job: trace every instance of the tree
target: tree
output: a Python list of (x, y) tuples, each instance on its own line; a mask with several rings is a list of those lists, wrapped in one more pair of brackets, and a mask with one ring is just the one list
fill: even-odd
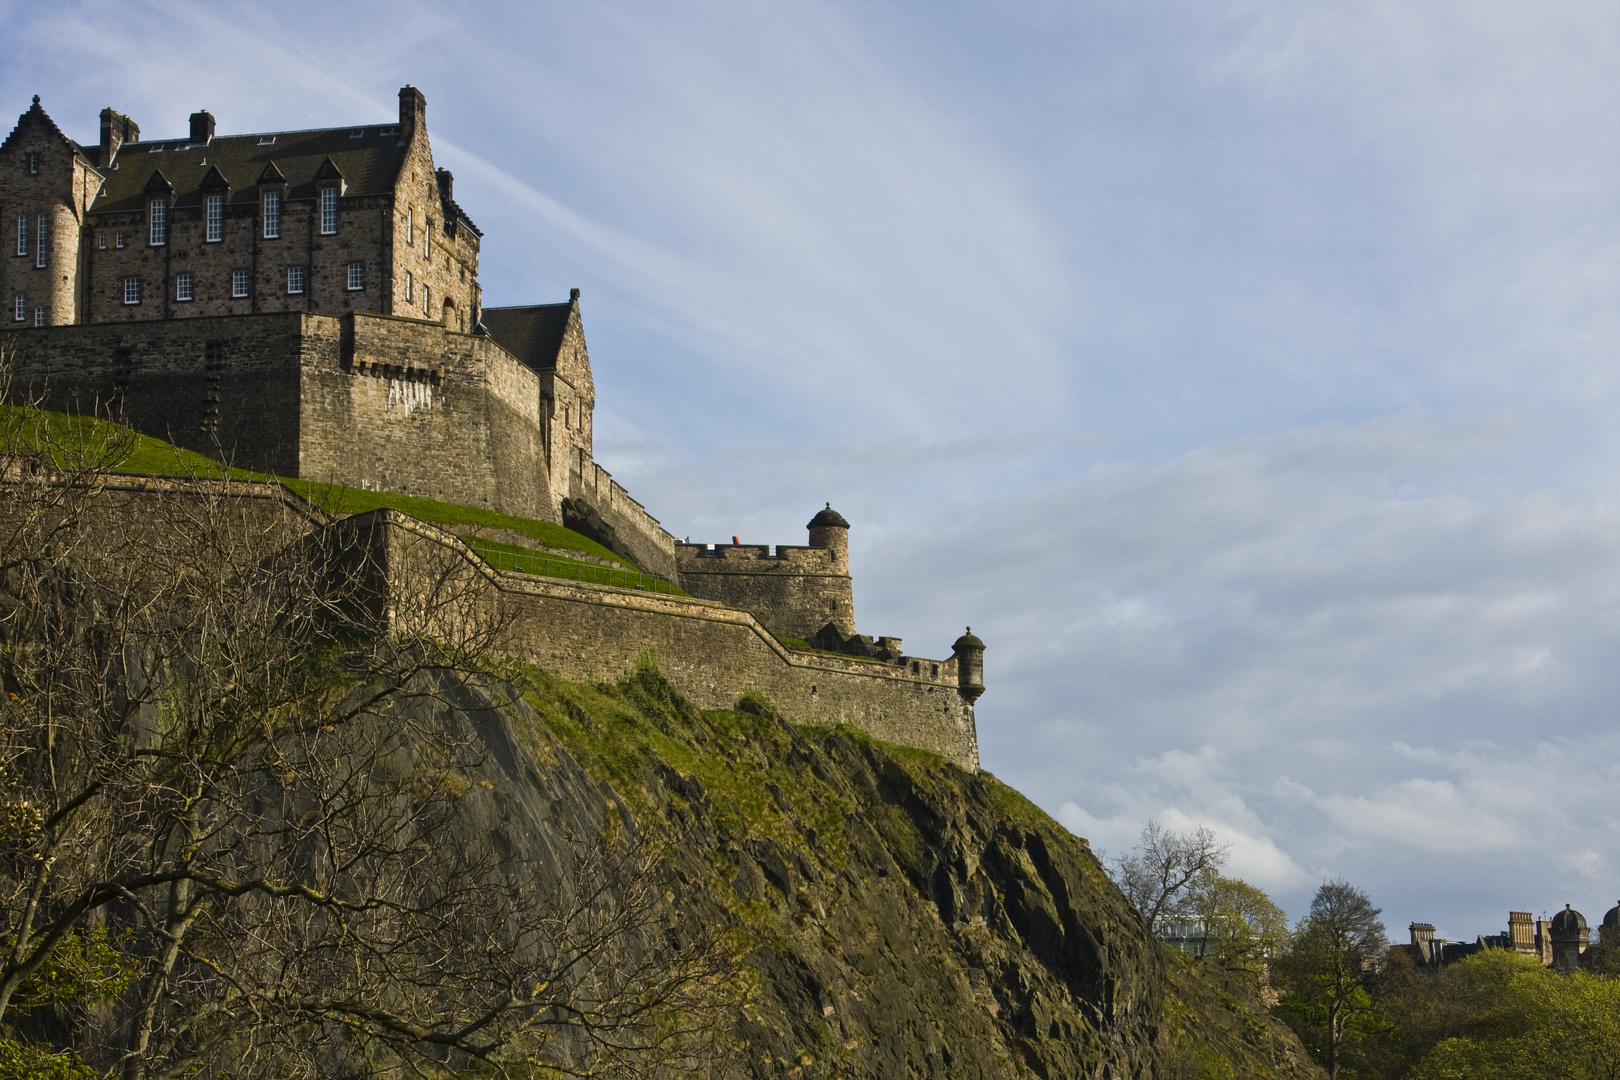
[(1151, 820), (1144, 826), (1134, 851), (1114, 861), (1112, 865), (1117, 883), (1153, 927), (1160, 918), (1186, 915), (1188, 895), (1195, 884), (1219, 870), (1229, 858), (1230, 846), (1219, 842), (1211, 829), (1201, 826), (1189, 833), (1179, 833), (1169, 829), (1156, 820)]
[(1277, 967), (1286, 989), (1278, 1009), (1327, 1070), (1330, 1078), (1337, 1080), (1346, 1060), (1346, 1050), (1375, 1014), (1376, 1006), (1368, 985), (1388, 947), (1379, 909), (1373, 906), (1367, 895), (1346, 882), (1336, 879), (1319, 886), (1307, 917), (1295, 928), (1289, 953)]
[(1241, 981), (1257, 995), (1266, 981), (1270, 959), (1280, 952), (1287, 939), (1287, 919), (1285, 913), (1271, 901), (1265, 892), (1241, 880), (1214, 873), (1204, 875), (1193, 885), (1188, 898), (1188, 909), (1201, 923), (1202, 935), (1197, 953), (1198, 958), (1215, 964)]
[(137, 499), (110, 491), (103, 471), (123, 454), (128, 434), (94, 421), (8, 408), (0, 425), (0, 777), (0, 1024), (17, 1039), (0, 1045), (0, 1062), (48, 1057), (71, 1076), (73, 1063), (49, 1051), (90, 1044), (96, 1066), (134, 1080), (226, 1071), (236, 1076), (358, 1074), (388, 1065), (542, 1067), (562, 1075), (651, 1074), (701, 1053), (725, 1005), (724, 958), (715, 941), (685, 923), (664, 884), (663, 846), (610, 801), (583, 807), (535, 853), (500, 850), (482, 837), (535, 825), (487, 782), (489, 750), (481, 729), (513, 693), (489, 673), (502, 624), (482, 578), (457, 559), (391, 551), (385, 596), (362, 535), (249, 484), (201, 479)]

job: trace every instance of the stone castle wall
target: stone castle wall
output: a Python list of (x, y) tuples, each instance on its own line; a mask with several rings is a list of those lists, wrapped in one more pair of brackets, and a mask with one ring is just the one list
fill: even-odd
[[(850, 724), (880, 739), (935, 752), (970, 772), (979, 766), (974, 708), (958, 690), (958, 661), (905, 657), (895, 663), (803, 653), (785, 648), (754, 615), (710, 601), (499, 572), (490, 569), (453, 536), (395, 511), (384, 510), (339, 521), (331, 530), (342, 548), (366, 550), (386, 571), (390, 588), (408, 592), (412, 582), (447, 581), (446, 561), (474, 567), (492, 589), (499, 614), (502, 650), (565, 678), (585, 682), (618, 679), (632, 672), (643, 653), (652, 653), (664, 675), (700, 708), (732, 708), (745, 688), (757, 689), (795, 723)], [(390, 612), (410, 609), (408, 598), (391, 593), (385, 606)]]
[(831, 622), (846, 636), (856, 633), (852, 583), (840, 552), (827, 548), (778, 545), (773, 555), (770, 545), (702, 545), (680, 544), (674, 549), (683, 587), (694, 595), (754, 613), (765, 627), (777, 636), (810, 639)]
[(247, 469), (370, 489), (394, 491), (543, 520), (560, 521), (559, 488), (589, 502), (627, 539), (647, 572), (674, 578), (674, 539), (595, 462), (585, 461), (582, 481), (567, 475), (573, 463), (549, 459), (540, 376), (486, 337), (458, 332), (428, 321), (356, 312), (342, 317), (280, 313), (25, 329), (6, 336), (15, 374), (14, 399), (43, 392), (45, 407), (67, 411), (111, 410), (138, 431)]

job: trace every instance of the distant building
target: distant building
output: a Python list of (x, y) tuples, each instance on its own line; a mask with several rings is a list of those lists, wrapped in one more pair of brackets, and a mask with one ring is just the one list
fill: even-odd
[[(1405, 948), (1419, 967), (1437, 969), (1467, 956), (1489, 949), (1510, 949), (1526, 956), (1534, 957), (1544, 965), (1568, 972), (1590, 966), (1596, 955), (1587, 922), (1582, 914), (1567, 904), (1565, 909), (1548, 918), (1533, 918), (1530, 912), (1510, 911), (1507, 931), (1503, 934), (1481, 935), (1471, 942), (1437, 939), (1433, 924), (1415, 922), (1409, 925), (1410, 942)], [(1620, 947), (1620, 903), (1606, 913), (1600, 926), (1598, 946), (1606, 949)]]

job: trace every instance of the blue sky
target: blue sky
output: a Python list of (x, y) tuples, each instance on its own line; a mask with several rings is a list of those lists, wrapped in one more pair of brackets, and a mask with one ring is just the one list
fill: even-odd
[(8, 57), (0, 87), (20, 113), (35, 92), (67, 133), (91, 142), (102, 105), (132, 113), (148, 138), (183, 134), (190, 111), (211, 108), (225, 133), (388, 120), (404, 82), (425, 90), (435, 157), (457, 174), (457, 198), (485, 231), (482, 281), (490, 304), (556, 301), (580, 286), (598, 389), (597, 455), (677, 536), (793, 543), (824, 500), (850, 517), (860, 627), (941, 657), (966, 622), (990, 645), (979, 723), (985, 764), (1101, 848), (1124, 850), (1147, 817), (1213, 827), (1234, 845), (1232, 868), (1300, 915), (1323, 877), (1341, 875), (1371, 892), (1397, 936), (1417, 919), (1456, 939), (1501, 930), (1508, 909), (1582, 908), (1592, 920), (1620, 897), (1620, 438), (1620, 261), (1620, 7), (1596, 3), (1202, 1), (1197, 3), (933, 4), (0, 4)]

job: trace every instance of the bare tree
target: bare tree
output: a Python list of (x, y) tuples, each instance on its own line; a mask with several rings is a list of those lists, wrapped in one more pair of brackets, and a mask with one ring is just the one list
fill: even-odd
[(1192, 888), (1204, 878), (1216, 872), (1228, 861), (1230, 846), (1221, 842), (1209, 828), (1201, 826), (1189, 833), (1180, 833), (1165, 827), (1158, 820), (1150, 820), (1144, 827), (1132, 852), (1111, 862), (1116, 882), (1153, 927), (1160, 918), (1185, 915)]
[(455, 557), (420, 557), (383, 572), (354, 528), (324, 527), (282, 497), (226, 480), (195, 481), (137, 499), (108, 490), (103, 471), (120, 453), (117, 430), (102, 426), (99, 445), (30, 410), (7, 410), (0, 467), (0, 873), (6, 951), (0, 959), (0, 1022), (64, 1046), (73, 1036), (109, 1051), (97, 1064), (132, 1080), (227, 1068), (234, 1075), (314, 1076), (483, 1062), (499, 1070), (540, 1065), (562, 1075), (654, 1075), (710, 1052), (727, 1000), (722, 949), (683, 919), (663, 881), (661, 846), (611, 803), (586, 810), (529, 856), (488, 842), (490, 832), (536, 827), (486, 780), (488, 749), (472, 713), (496, 714), (511, 698), (487, 672), (501, 617), (482, 576)]

